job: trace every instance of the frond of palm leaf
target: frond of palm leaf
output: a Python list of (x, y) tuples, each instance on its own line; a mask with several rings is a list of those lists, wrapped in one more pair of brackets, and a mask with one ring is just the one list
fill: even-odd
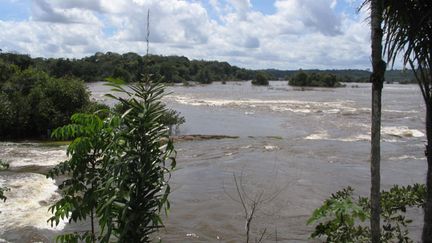
[(425, 101), (431, 101), (431, 80), (430, 71), (432, 67), (432, 1), (428, 0), (383, 0), (383, 20), (384, 24), (383, 28), (385, 33), (385, 42), (384, 51), (387, 56), (389, 63), (394, 64), (397, 57), (400, 55), (402, 56), (404, 65), (409, 65), (414, 72), (421, 89)]

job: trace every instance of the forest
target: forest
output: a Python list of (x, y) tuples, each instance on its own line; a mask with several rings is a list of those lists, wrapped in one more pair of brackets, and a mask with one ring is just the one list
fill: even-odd
[[(99, 52), (91, 56), (85, 57), (79, 59), (59, 58), (33, 58), (26, 54), (10, 53), (0, 53), (0, 59), (7, 63), (16, 65), (23, 70), (31, 66), (31, 67), (45, 72), (51, 76), (59, 78), (66, 76), (74, 77), (87, 82), (99, 81), (104, 80), (108, 77), (119, 78), (127, 82), (139, 80), (142, 73), (150, 73), (156, 76), (156, 78), (163, 77), (166, 83), (179, 83), (191, 81), (202, 83), (210, 83), (214, 81), (241, 81), (254, 79), (258, 72), (262, 74), (269, 80), (289, 80), (297, 74), (303, 72), (307, 74), (314, 73), (319, 74), (321, 73), (335, 75), (338, 82), (368, 82), (371, 72), (367, 70), (348, 69), (344, 70), (323, 70), (313, 69), (305, 70), (301, 69), (297, 70), (286, 70), (268, 69), (254, 70), (237, 67), (226, 62), (198, 60), (192, 60), (183, 56), (173, 56), (151, 55), (147, 57), (131, 52), (120, 54), (112, 52), (103, 53)], [(386, 73), (386, 81), (391, 82), (414, 83), (414, 74), (409, 70), (388, 70)]]

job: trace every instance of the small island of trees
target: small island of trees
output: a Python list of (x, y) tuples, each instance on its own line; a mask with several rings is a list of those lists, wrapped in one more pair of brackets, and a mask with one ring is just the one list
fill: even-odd
[(336, 75), (325, 73), (310, 73), (310, 74), (300, 71), (302, 72), (299, 72), (291, 78), (289, 80), (289, 85), (293, 86), (312, 87), (341, 87), (342, 85), (338, 80), (336, 76)]
[(254, 80), (253, 79), (251, 83), (254, 85), (266, 86), (270, 84), (269, 83), (268, 79), (264, 73), (260, 72), (258, 72)]

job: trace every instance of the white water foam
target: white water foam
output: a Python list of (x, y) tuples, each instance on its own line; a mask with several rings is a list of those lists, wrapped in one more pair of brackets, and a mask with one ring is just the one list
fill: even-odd
[(404, 126), (396, 126), (392, 127), (383, 127), (382, 129), (382, 133), (386, 135), (389, 135), (397, 137), (416, 137), (414, 138), (424, 137), (425, 135), (424, 133), (416, 129), (409, 129), (408, 127)]
[(273, 151), (281, 149), (277, 146), (273, 145), (265, 145), (264, 148), (266, 151)]
[(384, 109), (383, 112), (396, 113), (403, 113), (418, 114), (419, 112), (420, 111), (412, 110), (405, 111), (401, 110), (396, 110)]
[(55, 202), (60, 196), (57, 192), (57, 187), (55, 184), (54, 180), (46, 178), (44, 175), (33, 173), (21, 173), (23, 174), (4, 175), (0, 176), (0, 186), (5, 186), (11, 189), (4, 194), (7, 198), (6, 202), (0, 204), (0, 226), (0, 234), (10, 229), (14, 229), (22, 227), (33, 227), (41, 229), (49, 229), (60, 230), (64, 228), (65, 222), (61, 221), (59, 225), (53, 228), (46, 221), (53, 215), (48, 210), (49, 206)]
[(51, 147), (46, 147), (30, 144), (8, 143), (2, 143), (0, 146), (0, 154), (5, 162), (9, 163), (11, 168), (16, 167), (22, 167), (35, 165), (36, 166), (53, 166), (67, 159), (65, 146)]
[(421, 157), (421, 158), (413, 156), (407, 155), (402, 155), (404, 156), (394, 157), (390, 157), (389, 160), (423, 160), (427, 159), (425, 157)]
[(317, 102), (311, 101), (289, 100), (271, 100), (249, 99), (240, 99), (236, 100), (232, 99), (221, 99), (197, 98), (180, 95), (170, 95), (166, 97), (180, 104), (195, 106), (226, 106), (248, 108), (264, 108), (279, 112), (285, 112), (285, 111), (297, 113), (320, 113), (320, 112), (329, 114), (348, 113), (356, 113), (358, 109), (350, 106), (353, 102), (348, 100), (331, 102)]
[(327, 140), (329, 139), (329, 135), (328, 135), (327, 131), (321, 131), (321, 132), (314, 134), (309, 135), (306, 137), (304, 138), (307, 140)]
[(348, 137), (344, 138), (331, 138), (326, 131), (323, 131), (321, 132), (309, 135), (304, 139), (309, 140), (319, 140), (338, 141), (349, 142), (366, 141), (370, 141), (370, 136), (368, 135), (361, 134)]
[[(411, 129), (405, 126), (390, 126), (388, 127), (382, 127), (381, 131), (382, 135), (382, 141), (387, 142), (395, 143), (400, 141), (397, 139), (406, 138), (420, 138), (426, 136), (422, 131), (415, 129)], [(321, 140), (342, 141), (347, 142), (366, 141), (370, 141), (370, 131), (366, 134), (361, 134), (353, 135), (348, 137), (336, 138), (330, 137), (327, 131), (321, 131), (308, 135), (303, 139), (310, 140)], [(370, 129), (370, 125), (359, 125), (361, 126)]]
[(348, 142), (366, 141), (370, 141), (370, 135), (360, 134), (359, 135), (355, 135), (350, 137), (345, 138), (335, 139), (333, 140)]

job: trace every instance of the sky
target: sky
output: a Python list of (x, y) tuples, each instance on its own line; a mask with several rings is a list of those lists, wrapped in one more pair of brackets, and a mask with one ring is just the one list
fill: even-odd
[(246, 68), (255, 69), (273, 68), (286, 70), (301, 69), (370, 69), (370, 34), (367, 10), (357, 11), (362, 0), (175, 0), (0, 0), (0, 48), (4, 52), (15, 52), (29, 54), (33, 57), (53, 57), (78, 58), (91, 55), (97, 52), (115, 52), (119, 53), (134, 52), (141, 54), (146, 54), (147, 13), (150, 9), (150, 53), (161, 55), (182, 55), (192, 59), (227, 61), (231, 64)]

